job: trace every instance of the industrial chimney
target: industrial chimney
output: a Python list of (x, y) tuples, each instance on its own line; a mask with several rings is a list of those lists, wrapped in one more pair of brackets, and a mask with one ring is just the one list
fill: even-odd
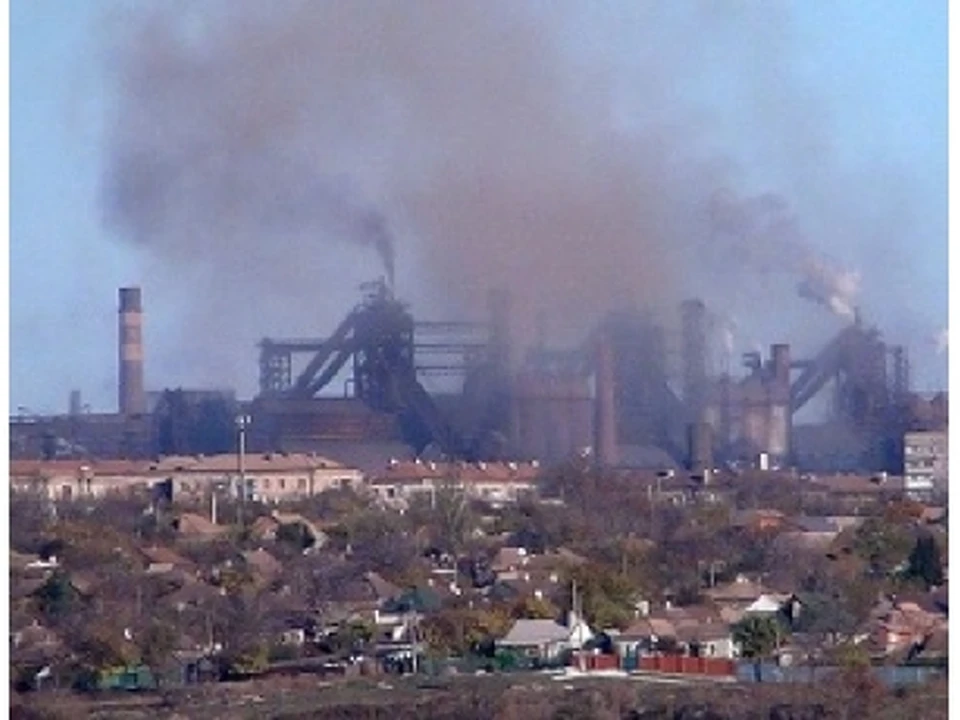
[(685, 300), (682, 305), (682, 351), (683, 373), (683, 397), (693, 422), (701, 422), (706, 403), (708, 368), (707, 326), (706, 306), (701, 300)]
[(490, 290), (488, 294), (488, 308), (490, 319), (490, 337), (491, 359), (498, 368), (506, 369), (510, 366), (511, 358), (511, 330), (510, 326), (511, 300), (509, 289), (502, 286)]
[(618, 461), (617, 453), (618, 445), (616, 418), (615, 374), (613, 348), (608, 332), (601, 332), (598, 341), (596, 363), (596, 411), (595, 434), (595, 457), (599, 465), (615, 465)]
[(141, 290), (138, 286), (119, 289), (119, 375), (118, 380), (119, 412), (123, 415), (137, 415), (146, 413), (146, 396), (144, 388), (143, 352), (142, 339), (142, 307)]

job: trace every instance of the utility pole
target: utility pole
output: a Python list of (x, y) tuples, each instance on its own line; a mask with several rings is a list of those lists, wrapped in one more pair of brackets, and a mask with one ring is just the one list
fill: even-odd
[(247, 492), (245, 470), (246, 434), (246, 430), (252, 419), (247, 415), (238, 415), (236, 418), (236, 423), (238, 430), (238, 465), (239, 485), (237, 515), (237, 525), (243, 526), (245, 504)]

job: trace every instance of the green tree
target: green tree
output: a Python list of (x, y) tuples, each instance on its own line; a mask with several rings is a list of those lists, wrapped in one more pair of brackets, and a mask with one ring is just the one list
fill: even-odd
[(754, 660), (756, 680), (760, 680), (760, 664), (762, 660), (769, 657), (778, 646), (784, 631), (775, 616), (765, 615), (750, 615), (733, 626), (733, 639), (740, 647), (741, 652), (744, 657)]
[(57, 571), (36, 591), (34, 596), (41, 612), (49, 619), (55, 622), (66, 619), (76, 608), (78, 599), (77, 592), (73, 587), (67, 574), (61, 571)]
[(918, 538), (909, 556), (906, 577), (910, 579), (916, 579), (922, 581), (927, 588), (941, 585), (944, 581), (940, 549), (935, 539), (932, 535), (927, 534)]
[(907, 525), (888, 522), (882, 518), (873, 517), (868, 519), (856, 530), (853, 540), (853, 549), (869, 566), (871, 573), (879, 577), (889, 576), (898, 566), (906, 560), (914, 541), (911, 531)]
[[(590, 625), (601, 629), (616, 627), (623, 629), (634, 619), (634, 607), (638, 592), (636, 586), (617, 569), (597, 563), (590, 563), (570, 569), (569, 580), (575, 582), (585, 618)], [(572, 598), (568, 598), (568, 608)]]

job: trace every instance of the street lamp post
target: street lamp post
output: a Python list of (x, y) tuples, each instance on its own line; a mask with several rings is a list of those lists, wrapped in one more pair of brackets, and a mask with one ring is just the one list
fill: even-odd
[(247, 415), (238, 415), (236, 418), (236, 423), (238, 430), (238, 464), (239, 486), (237, 514), (238, 518), (237, 522), (241, 526), (243, 522), (243, 510), (245, 505), (247, 492), (246, 488), (245, 465), (246, 439), (246, 430), (252, 419)]

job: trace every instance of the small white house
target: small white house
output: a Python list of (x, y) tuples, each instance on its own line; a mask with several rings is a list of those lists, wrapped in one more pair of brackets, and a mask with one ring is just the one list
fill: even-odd
[(506, 636), (497, 643), (498, 647), (522, 653), (528, 657), (544, 661), (555, 661), (564, 651), (580, 649), (595, 636), (586, 622), (573, 613), (570, 612), (566, 626), (554, 620), (532, 619), (521, 619), (516, 621)]

